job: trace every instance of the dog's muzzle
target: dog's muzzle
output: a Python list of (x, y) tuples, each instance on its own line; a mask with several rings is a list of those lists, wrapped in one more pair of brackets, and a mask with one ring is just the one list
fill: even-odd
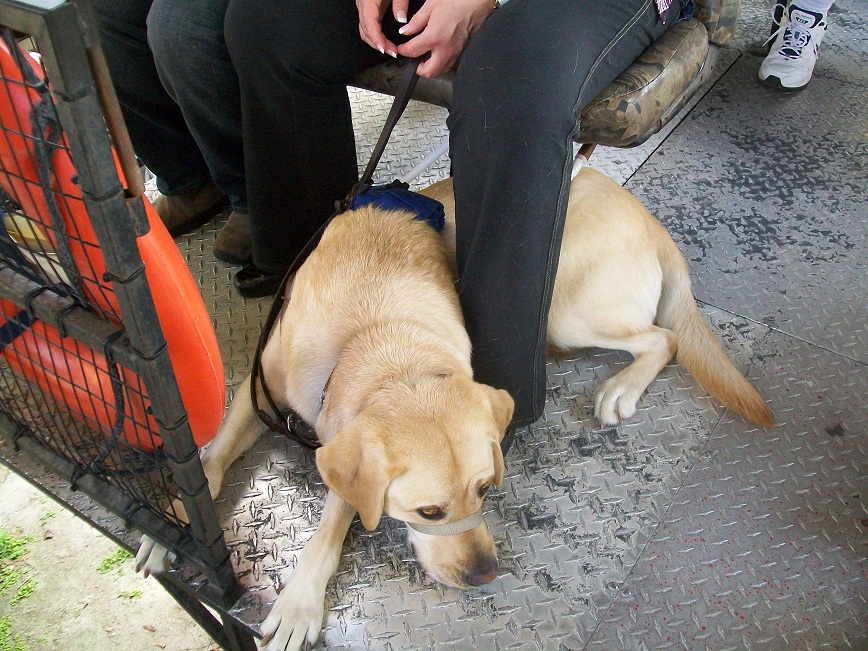
[(407, 522), (406, 524), (413, 529), (423, 534), (437, 536), (448, 536), (460, 534), (475, 528), (483, 522), (482, 507), (472, 514), (466, 517), (454, 522), (438, 524), (424, 524)]

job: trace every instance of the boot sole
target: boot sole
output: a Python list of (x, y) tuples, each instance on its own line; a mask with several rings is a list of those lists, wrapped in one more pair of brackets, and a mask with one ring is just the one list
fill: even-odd
[(218, 260), (225, 263), (236, 266), (243, 266), (252, 263), (252, 255), (248, 255), (244, 257), (225, 250), (214, 248), (213, 253), (214, 257)]

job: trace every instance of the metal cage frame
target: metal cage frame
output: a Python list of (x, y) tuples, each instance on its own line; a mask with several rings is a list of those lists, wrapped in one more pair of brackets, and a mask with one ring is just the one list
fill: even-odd
[[(34, 436), (33, 425), (15, 416), (14, 404), (0, 403), (0, 462), (128, 549), (132, 541), (74, 505), (73, 491), (79, 490), (131, 526), (181, 554), (184, 560), (180, 569), (157, 579), (207, 633), (226, 649), (253, 650), (255, 632), (228, 613), (245, 592), (236, 577), (181, 397), (135, 238), (149, 230), (139, 181), (122, 182), (114, 160), (112, 144), (120, 151), (127, 138), (108, 80), (95, 28), (95, 17), (87, 2), (56, 0), (0, 0), (0, 25), (18, 38), (29, 37), (36, 43), (51, 87), (51, 97), (76, 170), (78, 184), (124, 318), (120, 327), (49, 284), (40, 283), (7, 263), (0, 265), (0, 296), (34, 318), (96, 351), (104, 351), (111, 361), (141, 377), (163, 445), (156, 463), (163, 464), (190, 520), (188, 525), (111, 479), (112, 468), (101, 467), (99, 471), (68, 456), (50, 442), (60, 434), (43, 431)], [(121, 164), (124, 175), (131, 180), (130, 166)], [(204, 605), (219, 612), (220, 621)]]

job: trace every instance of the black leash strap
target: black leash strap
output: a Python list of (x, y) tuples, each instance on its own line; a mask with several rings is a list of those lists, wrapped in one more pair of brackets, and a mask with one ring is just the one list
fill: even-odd
[(366, 168), (360, 179), (354, 186), (349, 196), (344, 200), (343, 209), (345, 211), (354, 197), (362, 193), (370, 187), (372, 177), (377, 167), (393, 130), (404, 111), (410, 99), (418, 80), (416, 70), (420, 61), (419, 59), (413, 59), (408, 61), (386, 122)]
[[(366, 168), (360, 178), (343, 201), (337, 202), (335, 211), (321, 226), (296, 257), (283, 278), (261, 332), (254, 355), (250, 386), (250, 397), (254, 411), (262, 422), (271, 430), (282, 434), (308, 448), (315, 449), (321, 445), (313, 428), (294, 409), (281, 410), (277, 405), (267, 386), (261, 361), (264, 350), (275, 324), (280, 316), (286, 300), (286, 288), (291, 278), (318, 244), (325, 229), (334, 218), (347, 210), (355, 197), (370, 188), (372, 178), (391, 134), (407, 105), (418, 80), (416, 72), (419, 60), (413, 59), (408, 61), (386, 122)], [(279, 417), (285, 415), (285, 421), (274, 417), (258, 405), (257, 382), (261, 385), (262, 392), (273, 413)]]

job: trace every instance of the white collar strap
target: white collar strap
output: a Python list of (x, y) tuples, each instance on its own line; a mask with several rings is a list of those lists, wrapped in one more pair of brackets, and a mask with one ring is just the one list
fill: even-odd
[(460, 534), (475, 528), (483, 522), (482, 507), (480, 509), (466, 517), (454, 522), (438, 524), (426, 524), (407, 522), (406, 524), (413, 529), (423, 534), (437, 536), (448, 536)]

